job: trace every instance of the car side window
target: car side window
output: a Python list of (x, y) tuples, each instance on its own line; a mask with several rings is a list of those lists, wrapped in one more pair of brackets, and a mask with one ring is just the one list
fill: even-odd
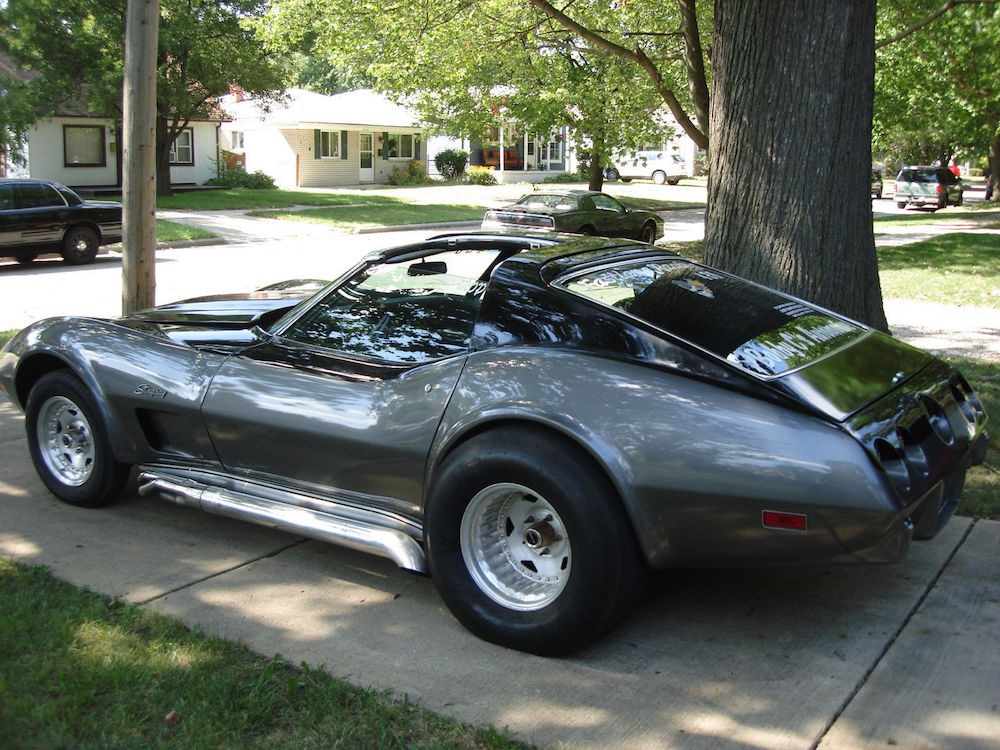
[(312, 307), (282, 334), (285, 338), (304, 344), (400, 363), (419, 363), (467, 352), (486, 283), (484, 277), (498, 255), (497, 250), (459, 250), (437, 253), (418, 258), (367, 266)]
[(65, 205), (65, 202), (56, 190), (50, 186), (40, 183), (29, 183), (17, 186), (18, 202), (20, 208), (34, 208)]
[(596, 195), (592, 197), (594, 205), (597, 209), (614, 212), (620, 212), (624, 209), (616, 200), (604, 195)]
[(14, 200), (13, 185), (0, 185), (0, 210), (8, 210), (14, 208)]

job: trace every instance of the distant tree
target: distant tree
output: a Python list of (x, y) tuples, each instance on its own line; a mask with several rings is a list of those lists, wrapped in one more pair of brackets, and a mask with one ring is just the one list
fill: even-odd
[[(247, 25), (248, 21), (264, 12), (265, 0), (162, 0), (160, 7), (157, 96), (157, 193), (170, 194), (169, 157), (172, 144), (192, 120), (214, 116), (217, 99), (235, 85), (259, 99), (273, 97), (285, 86), (287, 71), (274, 54), (268, 52)], [(20, 68), (38, 75), (15, 92), (21, 111), (31, 110), (37, 119), (53, 115), (61, 107), (72, 106), (121, 120), (124, 48), (125, 0), (8, 0), (0, 10), (0, 22), (8, 31), (0, 37), (0, 46)]]
[[(592, 156), (591, 188), (600, 189), (604, 166), (613, 152), (634, 150), (640, 143), (662, 137), (665, 127), (655, 114), (665, 106), (660, 90), (634, 61), (620, 58), (574, 32), (559, 19), (522, 0), (416, 0), (406, 13), (375, 9), (370, 13), (359, 13), (354, 0), (330, 0), (319, 5), (306, 0), (275, 0), (261, 26), (271, 43), (288, 50), (313, 49), (312, 55), (329, 60), (337, 67), (366, 70), (375, 77), (379, 89), (416, 107), (428, 122), (447, 132), (511, 134), (511, 128), (543, 137), (567, 124)], [(681, 61), (684, 42), (674, 33), (680, 21), (674, 10), (665, 19), (622, 3), (612, 7), (597, 0), (587, 0), (575, 6), (592, 25), (622, 27), (617, 41), (640, 40), (642, 45), (659, 50), (665, 74), (660, 77), (661, 88), (667, 90), (667, 81), (685, 91), (687, 78)], [(687, 121), (683, 107), (678, 112)]]
[(351, 90), (373, 88), (376, 82), (374, 76), (363, 70), (356, 69), (344, 64), (337, 64), (317, 55), (299, 52), (291, 52), (288, 59), (292, 80), (295, 86), (317, 93), (331, 95)]
[(939, 0), (908, 0), (879, 4), (879, 34), (875, 108), (874, 144), (878, 151), (890, 159), (912, 163), (947, 162), (953, 155), (988, 155), (995, 183), (1000, 176), (1000, 6), (995, 2), (946, 3), (942, 6)]

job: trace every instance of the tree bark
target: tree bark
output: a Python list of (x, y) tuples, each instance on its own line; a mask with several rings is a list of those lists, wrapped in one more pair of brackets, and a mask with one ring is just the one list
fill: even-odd
[(156, 172), (155, 168), (156, 60), (159, 14), (159, 0), (128, 0), (123, 98), (124, 163), (123, 174), (123, 280), (122, 303), (123, 315), (155, 305), (155, 212)]
[(886, 331), (874, 242), (870, 196), (871, 132), (873, 105), (875, 0), (715, 0), (710, 148), (711, 177), (706, 222), (705, 256), (708, 263), (829, 308)]
[(595, 139), (592, 147), (590, 158), (590, 165), (588, 190), (601, 191), (603, 187), (604, 174), (603, 163), (603, 145)]

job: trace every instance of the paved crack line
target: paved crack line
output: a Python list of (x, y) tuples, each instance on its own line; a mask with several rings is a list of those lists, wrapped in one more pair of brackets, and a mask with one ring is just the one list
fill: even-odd
[(146, 599), (132, 603), (136, 606), (144, 606), (178, 592), (187, 589), (204, 582), (240, 569), (264, 559), (274, 557), (286, 551), (309, 541), (306, 537), (298, 540), (261, 555), (216, 572), (188, 582)]
[(919, 610), (930, 594), (936, 587), (939, 580), (970, 535), (979, 520), (974, 518), (964, 533), (937, 572), (925, 587), (921, 595), (904, 618), (902, 622), (886, 643), (871, 665), (859, 680), (852, 691), (842, 703), (811, 745), (808, 750), (816, 750), (862, 689)]

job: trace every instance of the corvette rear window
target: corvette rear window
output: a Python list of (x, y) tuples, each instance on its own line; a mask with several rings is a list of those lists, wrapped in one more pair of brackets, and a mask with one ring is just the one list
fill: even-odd
[(865, 333), (865, 329), (802, 302), (721, 272), (680, 259), (662, 259), (641, 261), (604, 267), (569, 276), (555, 282), (566, 290), (619, 310), (679, 337), (757, 376), (771, 377), (808, 364), (848, 344)]

